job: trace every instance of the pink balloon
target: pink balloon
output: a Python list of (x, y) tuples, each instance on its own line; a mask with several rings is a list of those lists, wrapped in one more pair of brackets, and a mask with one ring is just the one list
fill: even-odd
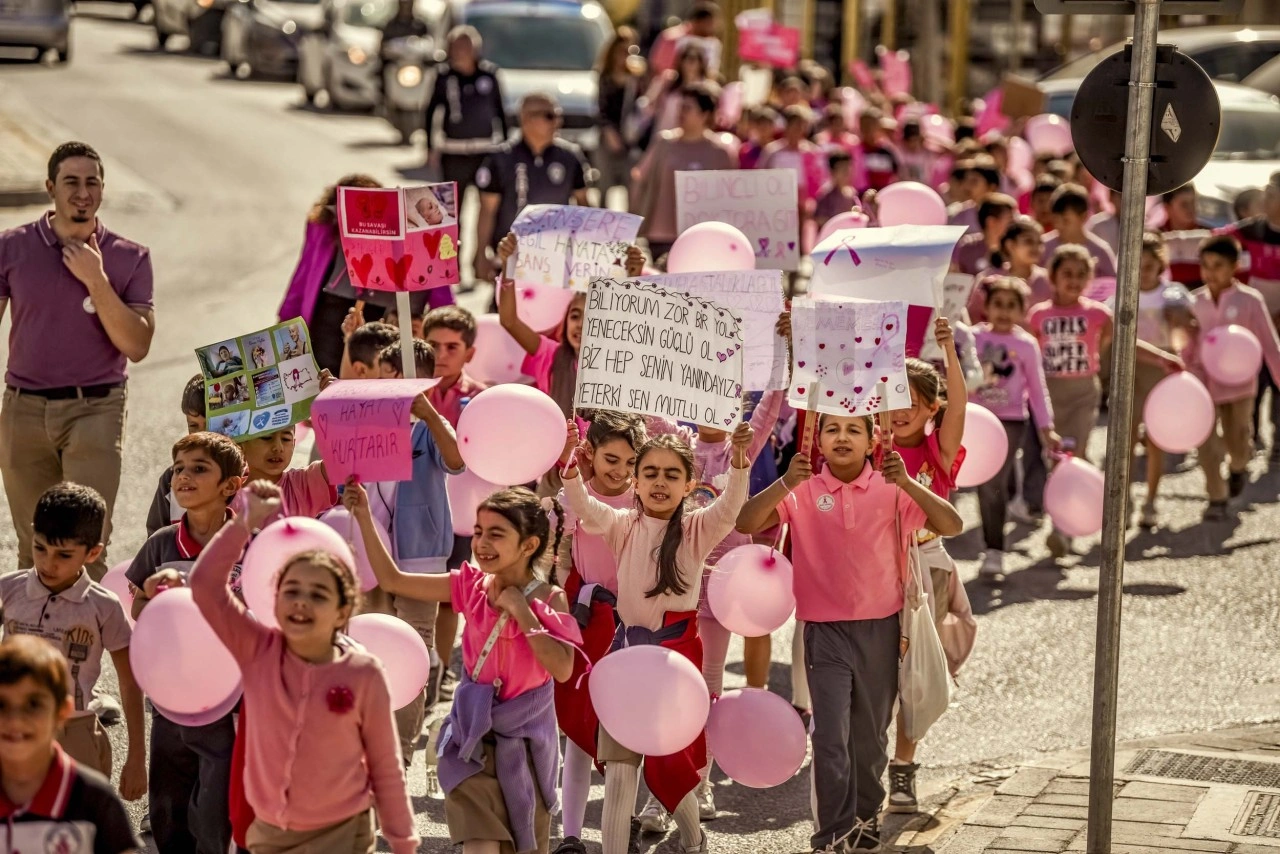
[(457, 440), (461, 455), (468, 468), (481, 478), (494, 483), (529, 483), (538, 479), (556, 464), (564, 447), (566, 435), (566, 418), (556, 403), (542, 391), (526, 386), (509, 384), (492, 387), (480, 393), (464, 408), (457, 425)]
[(920, 121), (921, 131), (924, 139), (946, 147), (953, 145), (955, 141), (955, 123), (949, 119), (936, 113), (924, 116)]
[(126, 619), (131, 627), (135, 624), (131, 613), (134, 597), (125, 574), (131, 565), (132, 560), (119, 563), (111, 568), (104, 576), (100, 583), (120, 599)]
[(1211, 378), (1225, 385), (1238, 385), (1248, 382), (1258, 374), (1262, 363), (1262, 349), (1257, 337), (1248, 329), (1239, 325), (1231, 324), (1224, 327), (1216, 327), (1201, 335), (1200, 344), (1200, 360)]
[(1158, 447), (1167, 452), (1177, 454), (1186, 453), (1201, 446), (1214, 428), (1216, 413), (1213, 401), (1206, 387), (1190, 372), (1182, 371), (1164, 378), (1151, 390), (1144, 407), (1143, 417), (1147, 437)]
[(468, 373), (483, 382), (491, 384), (510, 383), (519, 380), (522, 375), (522, 367), (526, 354), (519, 344), (502, 326), (496, 314), (486, 314), (476, 317), (476, 338), (475, 355), (467, 366)]
[(560, 288), (516, 285), (517, 316), (532, 329), (539, 332), (558, 329), (575, 295), (574, 291)]
[(458, 475), (446, 476), (446, 490), (448, 498), (454, 535), (471, 537), (475, 524), (478, 505), (488, 497), (503, 487), (484, 480), (468, 469)]
[(242, 686), (238, 683), (232, 692), (220, 703), (202, 712), (186, 714), (176, 712), (164, 708), (152, 699), (152, 705), (157, 712), (172, 722), (183, 726), (194, 727), (207, 725), (221, 719), (232, 711), (239, 702), (243, 694)]
[(709, 750), (724, 773), (739, 784), (753, 788), (769, 788), (780, 785), (795, 775), (802, 765), (806, 755), (807, 735), (800, 717), (785, 699), (769, 691), (753, 688), (746, 688), (725, 693), (713, 703), (708, 718), (706, 730)]
[(177, 588), (164, 591), (149, 603), (136, 623), (129, 648), (130, 664), (137, 682), (154, 703), (180, 715), (206, 712), (222, 704), (240, 683), (241, 673), (238, 664), (216, 635), (197, 607), (189, 588)]
[(677, 238), (668, 255), (668, 273), (681, 273), (732, 271), (755, 270), (755, 256), (753, 247), (748, 239), (739, 229), (722, 222), (704, 222), (689, 227)]
[(286, 517), (271, 524), (252, 541), (242, 561), (241, 589), (246, 605), (263, 625), (272, 628), (280, 627), (274, 613), (277, 593), (277, 578), (281, 569), (296, 555), (315, 550), (329, 552), (350, 567), (355, 567), (354, 555), (344, 536), (321, 521), (305, 517)]
[(1064, 157), (1075, 149), (1069, 122), (1062, 117), (1052, 114), (1043, 114), (1026, 119), (1023, 134), (1035, 153), (1047, 153), (1057, 157)]
[[(319, 516), (319, 521), (329, 526), (350, 544), (354, 559), (354, 567), (361, 591), (365, 592), (377, 586), (377, 579), (371, 567), (366, 547), (359, 528), (345, 507), (336, 507)], [(375, 517), (373, 521), (377, 535), (389, 552), (391, 551), (389, 534), (380, 521)]]
[(1004, 464), (1009, 451), (1007, 434), (1002, 423), (991, 411), (972, 401), (966, 405), (964, 434), (962, 440), (965, 456), (957, 475), (957, 486), (964, 488), (981, 485), (997, 475)]
[(1068, 537), (1088, 537), (1102, 530), (1103, 520), (1104, 480), (1102, 472), (1082, 459), (1070, 458), (1057, 464), (1049, 475), (1044, 491), (1044, 505), (1056, 528)]
[(917, 182), (898, 182), (883, 189), (877, 194), (878, 220), (880, 226), (911, 225), (931, 226), (947, 224), (947, 209), (942, 199), (932, 188)]
[(694, 742), (707, 722), (710, 700), (706, 684), (700, 672), (688, 659), (676, 652), (656, 645), (629, 646), (607, 655), (591, 670), (588, 684), (591, 701), (605, 730), (624, 747), (646, 756), (666, 756), (684, 749)]
[(832, 234), (841, 230), (868, 228), (871, 220), (866, 214), (860, 211), (848, 211), (839, 214), (829, 219), (820, 231), (815, 246), (821, 243)]
[(429, 678), (431, 665), (429, 652), (420, 635), (405, 621), (388, 614), (359, 614), (350, 619), (346, 634), (380, 660), (386, 673), (393, 709), (399, 710), (413, 702), (422, 690)]
[(765, 545), (746, 544), (726, 552), (712, 569), (707, 592), (709, 605), (717, 620), (732, 633), (748, 637), (758, 637), (768, 635), (785, 624), (795, 610), (795, 598), (792, 589), (793, 567), (785, 556)]

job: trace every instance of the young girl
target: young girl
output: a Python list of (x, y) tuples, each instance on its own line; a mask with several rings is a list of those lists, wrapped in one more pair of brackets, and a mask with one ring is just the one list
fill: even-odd
[(895, 450), (886, 455), (882, 473), (869, 464), (873, 440), (873, 417), (821, 415), (818, 426), (819, 446), (827, 465), (815, 478), (808, 455), (796, 454), (784, 476), (746, 503), (738, 517), (737, 530), (751, 534), (785, 522), (790, 525), (798, 621), (804, 621), (805, 662), (813, 706), (813, 787), (816, 798), (816, 824), (811, 846), (828, 853), (846, 850), (880, 851), (878, 815), (885, 793), (880, 780), (887, 764), (887, 730), (897, 692), (900, 630), (907, 539), (923, 528), (946, 537), (962, 532), (961, 517), (949, 503), (910, 477), (901, 456)]
[(462, 639), (464, 677), (455, 690), (452, 708), (440, 735), (438, 777), (446, 793), (446, 819), (454, 845), (462, 844), (464, 854), (548, 854), (550, 816), (557, 808), (556, 783), (559, 770), (559, 752), (554, 713), (552, 680), (565, 681), (573, 671), (574, 646), (582, 642), (563, 591), (556, 587), (554, 563), (549, 584), (535, 577), (533, 567), (551, 545), (554, 554), (561, 530), (552, 544), (548, 517), (536, 495), (521, 486), (497, 492), (480, 504), (472, 541), (477, 567), (468, 562), (446, 575), (407, 574), (398, 569), (375, 531), (366, 491), (352, 478), (347, 481), (343, 500), (358, 522), (379, 586), (390, 594), (431, 601), (448, 601), (466, 619)]
[(1017, 218), (1009, 225), (1001, 240), (1001, 254), (1006, 260), (1002, 269), (993, 271), (981, 278), (971, 294), (968, 309), (971, 321), (977, 323), (985, 320), (986, 289), (990, 281), (1008, 276), (1021, 279), (1029, 289), (1028, 305), (1035, 305), (1052, 297), (1052, 286), (1046, 269), (1040, 265), (1043, 253), (1043, 231), (1037, 223), (1025, 218)]
[[(637, 507), (618, 510), (588, 495), (574, 461), (563, 473), (566, 500), (587, 531), (601, 533), (618, 561), (618, 629), (611, 649), (640, 644), (659, 644), (680, 653), (701, 669), (702, 646), (698, 631), (697, 609), (704, 563), (714, 548), (733, 530), (734, 520), (747, 495), (750, 465), (747, 456), (753, 430), (744, 421), (732, 435), (733, 456), (728, 481), (721, 495), (705, 508), (686, 510), (685, 502), (696, 486), (694, 452), (684, 443), (670, 434), (647, 441), (638, 454), (635, 472)], [(694, 792), (707, 759), (705, 738), (701, 736), (683, 751), (664, 757), (642, 757), (617, 743), (602, 726), (598, 736), (598, 759), (605, 764), (606, 790), (602, 826), (603, 854), (624, 854), (628, 847), (631, 813), (638, 788), (638, 770), (643, 759), (646, 783), (664, 808), (674, 814), (685, 854), (706, 854), (707, 838), (700, 828), (698, 806)], [(582, 448), (577, 458), (587, 456)]]
[[(571, 561), (565, 580), (565, 591), (582, 633), (584, 657), (575, 658), (573, 677), (555, 686), (556, 717), (566, 737), (562, 789), (564, 838), (554, 854), (587, 854), (581, 838), (590, 785), (591, 768), (596, 758), (599, 723), (590, 701), (587, 682), (581, 679), (589, 664), (599, 661), (609, 650), (617, 625), (615, 611), (618, 589), (617, 564), (614, 554), (601, 536), (585, 531), (577, 516), (567, 511), (563, 525)], [(593, 416), (584, 447), (587, 461), (582, 470), (590, 496), (616, 509), (633, 508), (635, 501), (632, 479), (638, 451), (645, 443), (644, 423), (639, 417), (600, 411)], [(577, 448), (577, 431), (571, 431), (560, 463), (562, 468), (569, 465)], [(559, 499), (566, 501), (562, 489)]]
[[(966, 381), (948, 319), (939, 317), (935, 323), (935, 338), (946, 362), (945, 398), (943, 380), (933, 366), (917, 359), (906, 360), (912, 408), (891, 413), (893, 446), (904, 461), (908, 475), (944, 500), (948, 500), (965, 453), (961, 443), (964, 431), (967, 396)], [(916, 534), (922, 566), (931, 572), (934, 614), (940, 635), (953, 642), (944, 643), (953, 677), (969, 655), (976, 629), (968, 599), (956, 573), (956, 565), (947, 552), (941, 538), (926, 529)], [(900, 717), (895, 756), (889, 768), (890, 783), (889, 812), (912, 813), (918, 808), (914, 784), (918, 765), (913, 762), (918, 744), (905, 738)]]
[[(418, 845), (406, 790), (387, 683), (379, 661), (340, 635), (359, 600), (353, 570), (329, 553), (315, 551), (290, 557), (279, 572), (275, 615), (281, 628), (269, 630), (251, 616), (229, 585), (229, 578), (252, 533), (280, 510), (282, 497), (278, 486), (258, 480), (247, 488), (247, 512), (225, 525), (203, 550), (189, 578), (193, 596), (206, 620), (237, 661), (243, 674), (245, 703), (254, 708), (254, 724), (246, 733), (245, 787), (256, 817), (248, 831), (247, 846), (254, 854), (319, 851), (358, 854), (375, 851), (372, 806), (376, 806), (383, 835), (397, 854), (412, 854)], [(163, 569), (165, 586), (182, 585), (181, 574)]]
[(983, 579), (1000, 580), (1003, 576), (1006, 513), (1012, 497), (1010, 483), (1013, 466), (1028, 426), (1028, 414), (1034, 416), (1034, 426), (1040, 431), (1037, 446), (1057, 451), (1061, 441), (1054, 429), (1053, 407), (1046, 388), (1042, 355), (1037, 340), (1023, 328), (1028, 290), (1023, 280), (1003, 276), (987, 283), (985, 311), (988, 321), (975, 327), (977, 348), (984, 372), (984, 382), (974, 393), (975, 401), (996, 415), (1003, 425), (1008, 439), (1008, 454), (998, 474), (977, 488), (986, 551), (980, 572)]

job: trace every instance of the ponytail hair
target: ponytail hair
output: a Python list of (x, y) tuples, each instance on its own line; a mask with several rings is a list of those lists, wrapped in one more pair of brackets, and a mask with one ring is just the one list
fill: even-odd
[(935, 428), (940, 427), (946, 412), (945, 386), (941, 375), (932, 364), (917, 358), (908, 358), (906, 362), (906, 370), (910, 387), (921, 401), (932, 407), (935, 403), (940, 407), (932, 418)]
[(524, 487), (513, 487), (496, 492), (479, 505), (478, 510), (485, 510), (496, 513), (511, 523), (522, 540), (533, 536), (540, 541), (530, 558), (530, 566), (534, 567), (551, 546), (552, 562), (548, 582), (553, 586), (558, 586), (556, 564), (563, 528), (564, 512), (558, 501), (551, 499), (551, 511), (556, 514), (557, 522), (553, 544), (550, 535), (550, 522), (542, 501), (531, 491)]
[[(645, 594), (646, 598), (653, 598), (667, 594), (682, 595), (688, 591), (688, 585), (683, 582), (680, 576), (677, 555), (683, 541), (684, 532), (682, 525), (684, 504), (682, 500), (667, 524), (662, 541), (656, 552), (658, 571), (656, 585)], [(637, 477), (646, 454), (656, 450), (668, 450), (679, 458), (689, 480), (694, 478), (695, 460), (692, 448), (676, 436), (668, 434), (656, 437), (646, 442), (639, 451), (635, 470)]]

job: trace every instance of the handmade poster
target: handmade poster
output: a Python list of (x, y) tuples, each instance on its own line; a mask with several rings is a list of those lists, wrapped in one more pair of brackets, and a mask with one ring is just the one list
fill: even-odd
[(411, 441), (410, 411), (414, 397), (437, 384), (437, 379), (344, 380), (333, 383), (313, 401), (311, 419), (317, 447), (331, 482), (340, 484), (353, 474), (365, 481), (403, 481), (412, 479), (413, 451)]
[(944, 283), (955, 245), (967, 230), (962, 226), (925, 226), (903, 225), (885, 228), (854, 229), (837, 231), (818, 244), (810, 254), (814, 268), (809, 292), (815, 296), (833, 296), (877, 301), (900, 300), (908, 304), (935, 309), (942, 304)]
[(1199, 247), (1204, 240), (1212, 235), (1212, 231), (1207, 229), (1199, 229), (1184, 231), (1168, 232), (1164, 233), (1165, 244), (1170, 264), (1199, 263)]
[(673, 274), (640, 278), (660, 287), (679, 291), (717, 303), (732, 311), (741, 321), (743, 332), (743, 387), (750, 392), (785, 388), (789, 362), (787, 342), (774, 331), (779, 315), (785, 310), (781, 271), (770, 270)]
[[(813, 409), (810, 396), (815, 385), (819, 390), (815, 406), (818, 412), (841, 415), (864, 415), (911, 407), (911, 400), (905, 366), (906, 304), (900, 300), (875, 302), (849, 299), (804, 298), (793, 300), (791, 307), (794, 368), (788, 394), (790, 404), (799, 409)], [(887, 400), (877, 393), (877, 385), (883, 383), (887, 394)]]
[(351, 282), (354, 288), (381, 291), (420, 291), (459, 283), (458, 244), (459, 237), (457, 187), (453, 182), (415, 187), (378, 189), (339, 187), (337, 204), (340, 238)]
[(731, 431), (742, 418), (742, 392), (743, 336), (740, 319), (724, 305), (646, 282), (597, 279), (589, 286), (579, 357), (576, 407), (652, 415)]
[(313, 398), (319, 393), (319, 369), (314, 359), (306, 323), (299, 318), (266, 329), (199, 348), (195, 351), (205, 380), (206, 416), (209, 430), (240, 440), (278, 431), (308, 418)]
[(787, 27), (770, 20), (765, 26), (753, 27), (739, 30), (739, 54), (740, 60), (780, 68), (794, 67), (799, 58), (800, 30), (792, 27)]
[(741, 230), (755, 249), (757, 269), (796, 270), (799, 264), (798, 184), (796, 172), (790, 169), (755, 169), (751, 170), (716, 170), (676, 172), (677, 214), (677, 230), (681, 233), (693, 225), (709, 221), (724, 222)]
[(605, 209), (565, 205), (532, 205), (524, 208), (511, 226), (519, 242), (514, 261), (514, 279), (517, 286), (542, 286), (586, 291), (593, 278), (625, 276), (626, 253), (638, 233), (643, 217), (633, 214)]
[(968, 323), (967, 303), (976, 281), (976, 276), (958, 273), (950, 273), (944, 278), (942, 302), (940, 311), (935, 311), (931, 317), (918, 358), (928, 361), (944, 361), (943, 354), (937, 345), (933, 330), (933, 322), (938, 316), (947, 317), (954, 329), (955, 322)]

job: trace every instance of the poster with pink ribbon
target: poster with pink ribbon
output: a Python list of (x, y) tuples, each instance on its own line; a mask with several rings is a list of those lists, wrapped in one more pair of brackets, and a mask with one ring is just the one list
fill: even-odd
[(311, 403), (311, 420), (316, 436), (316, 446), (324, 462), (330, 483), (342, 483), (352, 474), (367, 482), (411, 480), (412, 476), (411, 406), (415, 397), (438, 384), (436, 379), (341, 380), (333, 383)]
[(378, 189), (342, 187), (338, 189), (337, 210), (341, 242), (351, 283), (356, 289), (384, 291), (419, 291), (456, 284), (460, 281), (458, 254), (459, 237), (457, 187), (454, 182), (413, 187)]
[[(788, 394), (789, 403), (798, 409), (813, 409), (811, 394), (817, 388), (816, 411), (838, 415), (864, 415), (912, 407), (905, 365), (907, 305), (901, 301), (872, 301), (831, 298), (800, 298), (793, 300), (791, 310), (794, 367)], [(876, 389), (882, 383), (888, 396), (882, 398)]]

